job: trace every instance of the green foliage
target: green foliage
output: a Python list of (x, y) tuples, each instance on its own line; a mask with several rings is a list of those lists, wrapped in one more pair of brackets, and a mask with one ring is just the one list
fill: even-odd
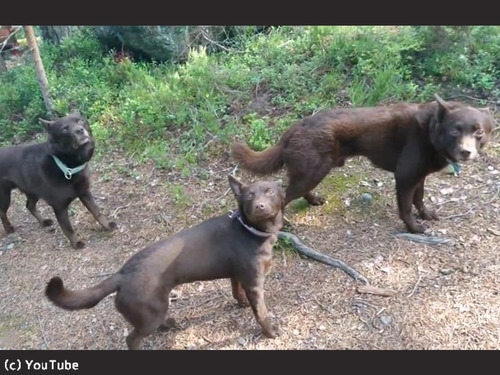
[[(361, 106), (406, 100), (411, 101), (430, 100), (437, 91), (445, 98), (448, 93), (462, 90), (483, 97), (499, 97), (500, 41), (500, 26), (445, 27), (431, 26), (301, 26), (273, 27), (263, 33), (254, 27), (226, 27), (231, 38), (224, 50), (200, 47), (191, 49), (182, 64), (133, 61), (119, 54), (105, 52), (89, 28), (64, 40), (60, 47), (42, 43), (41, 52), (57, 113), (62, 116), (76, 107), (89, 118), (95, 135), (102, 147), (113, 146), (121, 147), (140, 160), (153, 160), (158, 167), (177, 170), (189, 176), (193, 165), (215, 152), (224, 151), (237, 135), (245, 138), (254, 149), (261, 150), (273, 144), (288, 126), (298, 119), (323, 109), (348, 105)], [(44, 116), (44, 107), (31, 59), (0, 76), (0, 142), (9, 143), (14, 137), (23, 140), (42, 130), (36, 118)]]

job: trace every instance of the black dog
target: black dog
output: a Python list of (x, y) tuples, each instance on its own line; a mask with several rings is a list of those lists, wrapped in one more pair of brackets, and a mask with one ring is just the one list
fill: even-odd
[(48, 141), (40, 144), (15, 146), (0, 149), (0, 217), (6, 233), (13, 233), (14, 229), (7, 217), (7, 211), (10, 205), (12, 189), (17, 188), (23, 192), (27, 197), (26, 207), (43, 227), (53, 225), (52, 219), (43, 219), (36, 207), (38, 199), (43, 199), (53, 208), (57, 219), (64, 233), (69, 239), (73, 247), (79, 249), (84, 247), (84, 242), (77, 239), (68, 216), (68, 207), (73, 200), (78, 197), (101, 225), (108, 230), (116, 229), (116, 224), (107, 220), (100, 212), (89, 190), (90, 181), (87, 164), (94, 152), (94, 142), (89, 124), (79, 113), (74, 113), (54, 121), (40, 120), (46, 129), (48, 136)]
[(290, 182), (286, 191), (286, 203), (303, 196), (312, 206), (324, 203), (324, 199), (311, 192), (334, 167), (342, 166), (347, 158), (359, 155), (369, 158), (375, 166), (395, 173), (397, 196), (400, 217), (410, 232), (424, 232), (426, 227), (417, 223), (411, 214), (412, 204), (416, 207), (421, 217), (426, 220), (439, 219), (435, 212), (426, 209), (423, 201), (425, 176), (444, 167), (450, 162), (473, 160), (478, 155), (478, 151), (486, 144), (493, 127), (493, 120), (488, 111), (471, 107), (462, 103), (445, 101), (436, 94), (436, 102), (420, 104), (402, 103), (390, 106), (338, 109), (323, 111), (300, 120), (285, 132), (278, 144), (262, 152), (254, 152), (247, 145), (240, 143), (233, 144), (233, 156), (245, 169), (258, 174), (269, 174), (286, 166)]
[(130, 258), (118, 272), (94, 287), (76, 291), (65, 289), (62, 280), (58, 277), (51, 278), (46, 290), (47, 297), (58, 306), (68, 310), (91, 308), (112, 292), (117, 291), (115, 302), (116, 308), (135, 328), (126, 339), (129, 349), (138, 349), (143, 338), (149, 335), (161, 326), (170, 327), (175, 321), (168, 317), (169, 293), (177, 285), (194, 281), (230, 278), (234, 297), (241, 306), (251, 306), (264, 335), (271, 338), (276, 337), (276, 331), (269, 318), (264, 299), (264, 281), (271, 264), (273, 244), (277, 241), (277, 233), (282, 226), (282, 213), (284, 197), (280, 182), (262, 182), (246, 185), (229, 175), (230, 185), (238, 203), (239, 210), (234, 212), (210, 219), (194, 227), (184, 230), (165, 240), (160, 241), (144, 249)]

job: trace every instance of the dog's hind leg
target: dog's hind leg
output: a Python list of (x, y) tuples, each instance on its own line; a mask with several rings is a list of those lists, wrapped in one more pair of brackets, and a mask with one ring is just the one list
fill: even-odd
[(437, 213), (433, 210), (428, 210), (425, 206), (423, 199), (424, 195), (424, 186), (425, 178), (423, 178), (417, 187), (414, 194), (413, 203), (418, 211), (421, 218), (425, 220), (439, 220)]
[(321, 205), (325, 203), (325, 199), (318, 195), (312, 193), (312, 191), (328, 174), (333, 166), (333, 162), (329, 160), (324, 160), (306, 169), (300, 170), (295, 170), (289, 173), (289, 182), (286, 191), (285, 205), (295, 199), (302, 197), (311, 205)]
[(53, 224), (53, 220), (49, 219), (44, 219), (41, 215), (36, 206), (37, 203), (39, 199), (35, 196), (31, 195), (27, 195), (27, 198), (26, 207), (33, 216), (35, 217), (42, 227), (46, 227), (54, 225)]
[(2, 222), (3, 226), (5, 230), (8, 234), (13, 233), (15, 230), (9, 220), (7, 216), (7, 212), (11, 202), (11, 189), (4, 187), (0, 187), (0, 218)]
[(235, 299), (240, 307), (247, 307), (249, 306), (249, 302), (242, 287), (241, 283), (237, 280), (231, 277), (232, 294)]

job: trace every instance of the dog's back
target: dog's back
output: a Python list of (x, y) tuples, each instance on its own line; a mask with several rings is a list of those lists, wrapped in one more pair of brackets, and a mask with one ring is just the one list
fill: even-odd
[(41, 143), (39, 144), (23, 145), (11, 146), (0, 149), (0, 183), (12, 185), (18, 188), (24, 192), (30, 192), (30, 186), (38, 186), (42, 181), (40, 174), (40, 170), (44, 159), (47, 154), (47, 143)]

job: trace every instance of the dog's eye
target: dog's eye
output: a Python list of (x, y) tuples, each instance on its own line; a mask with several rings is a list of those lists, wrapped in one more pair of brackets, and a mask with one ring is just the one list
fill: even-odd
[(254, 193), (249, 193), (246, 195), (246, 199), (251, 200), (249, 199), (253, 199), (254, 195)]
[(459, 136), (461, 134), (460, 130), (455, 128), (456, 129), (451, 129), (449, 133), (450, 135), (455, 136)]
[(482, 138), (484, 134), (484, 130), (483, 129), (479, 129), (475, 131), (474, 136), (478, 138)]
[(62, 133), (65, 134), (68, 132), (68, 128), (67, 127), (63, 127), (65, 128), (62, 128)]
[(272, 189), (268, 189), (266, 193), (271, 196), (275, 195), (275, 191)]

